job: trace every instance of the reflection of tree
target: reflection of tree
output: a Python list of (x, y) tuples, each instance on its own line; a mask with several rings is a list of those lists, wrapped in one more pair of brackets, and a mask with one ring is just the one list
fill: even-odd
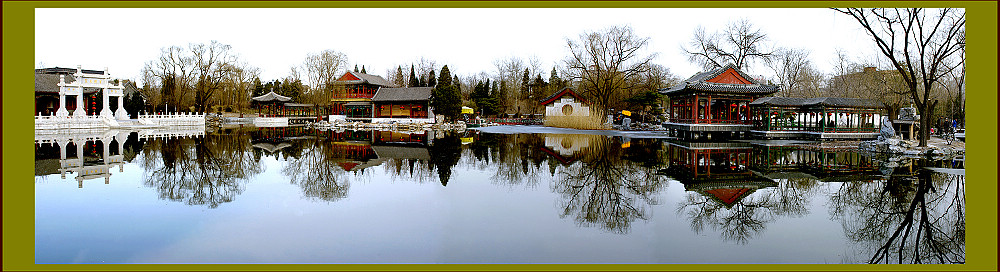
[(346, 178), (346, 171), (338, 167), (335, 161), (342, 158), (338, 158), (333, 154), (338, 154), (334, 150), (334, 142), (317, 138), (312, 138), (298, 142), (294, 145), (296, 151), (285, 153), (295, 153), (284, 166), (282, 173), (289, 177), (292, 183), (300, 186), (305, 197), (318, 199), (326, 201), (336, 201), (347, 197), (350, 184)]
[(871, 254), (868, 263), (965, 263), (964, 247), (965, 243), (964, 176), (932, 172), (928, 170), (918, 170), (915, 175), (898, 174), (899, 169), (887, 182), (873, 183), (846, 183), (831, 196), (832, 216), (840, 220), (849, 239), (860, 247), (861, 254)]
[[(685, 213), (690, 221), (692, 230), (700, 234), (707, 225), (718, 231), (724, 240), (744, 244), (764, 230), (767, 224), (782, 216), (799, 217), (808, 214), (808, 201), (815, 190), (817, 181), (808, 179), (788, 179), (776, 183), (770, 182), (744, 182), (740, 181), (724, 182), (706, 182), (688, 187), (694, 187), (699, 185), (718, 190), (743, 190), (742, 198), (729, 205), (712, 198), (710, 194), (704, 192), (710, 189), (701, 189), (702, 192), (687, 194), (684, 201), (678, 208), (678, 213)], [(774, 187), (758, 190), (769, 185)]]
[(580, 135), (576, 141), (590, 141), (590, 145), (582, 150), (581, 162), (565, 167), (553, 185), (553, 190), (564, 196), (562, 217), (573, 215), (580, 225), (600, 225), (604, 229), (620, 233), (627, 233), (631, 222), (638, 218), (644, 219), (647, 217), (645, 204), (657, 204), (652, 196), (665, 185), (665, 178), (655, 174), (655, 169), (641, 166), (640, 164), (622, 159), (624, 151), (617, 140), (595, 135)]
[(477, 140), (470, 144), (466, 153), (470, 155), (467, 163), (478, 169), (483, 170), (491, 169), (495, 170), (492, 180), (495, 184), (512, 186), (519, 185), (526, 185), (533, 188), (538, 182), (538, 171), (545, 160), (545, 155), (537, 151), (541, 139), (539, 135), (533, 134), (502, 134), (480, 133)]
[(456, 165), (460, 159), (462, 146), (461, 141), (456, 135), (450, 134), (435, 140), (433, 145), (429, 147), (430, 163), (436, 167), (438, 175), (442, 185), (446, 186), (450, 179), (452, 167)]
[[(243, 183), (250, 177), (262, 171), (260, 164), (254, 160), (250, 149), (250, 141), (248, 136), (239, 133), (230, 135), (212, 134), (197, 138), (182, 138), (154, 139), (145, 153), (143, 165), (147, 174), (145, 185), (157, 188), (161, 198), (184, 202), (189, 205), (204, 205), (215, 209), (219, 204), (232, 201), (243, 189)], [(159, 149), (159, 164), (155, 152), (155, 148)]]

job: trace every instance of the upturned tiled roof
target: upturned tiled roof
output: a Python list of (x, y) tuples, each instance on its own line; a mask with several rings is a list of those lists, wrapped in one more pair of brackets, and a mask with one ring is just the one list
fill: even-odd
[(253, 97), (252, 100), (263, 102), (272, 101), (279, 101), (286, 102), (292, 100), (290, 99), (292, 98), (276, 94), (272, 90), (268, 93), (257, 97)]
[(346, 72), (361, 80), (355, 80), (339, 81), (339, 83), (350, 84), (367, 83), (380, 86), (387, 87), (397, 87), (380, 76), (376, 75), (373, 75), (357, 72), (348, 71), (350, 72)]
[(380, 88), (372, 98), (372, 101), (422, 101), (429, 100), (431, 96), (433, 87), (408, 87), (404, 88)]
[(884, 105), (880, 102), (871, 99), (849, 98), (829, 97), (807, 98), (770, 97), (763, 97), (751, 102), (750, 105), (788, 106), (820, 106), (839, 107), (862, 108), (882, 108)]
[[(676, 85), (669, 88), (659, 89), (660, 93), (669, 95), (697, 91), (716, 93), (758, 94), (766, 95), (775, 93), (779, 88), (775, 85), (762, 84), (740, 70), (736, 68), (734, 64), (730, 64), (725, 66), (708, 71), (698, 73)], [(716, 77), (729, 69), (732, 69), (745, 79), (750, 81), (752, 84), (736, 84), (707, 82), (705, 81)]]

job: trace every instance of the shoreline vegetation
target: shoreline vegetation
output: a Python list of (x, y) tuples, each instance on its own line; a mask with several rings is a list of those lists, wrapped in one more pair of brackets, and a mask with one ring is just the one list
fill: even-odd
[(595, 130), (610, 130), (611, 128), (606, 124), (601, 116), (595, 114), (592, 110), (589, 116), (545, 116), (543, 126), (578, 129)]

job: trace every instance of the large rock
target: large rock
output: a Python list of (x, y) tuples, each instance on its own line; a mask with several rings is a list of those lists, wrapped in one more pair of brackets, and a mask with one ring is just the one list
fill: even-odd
[(883, 116), (880, 127), (880, 133), (878, 139), (879, 142), (894, 138), (896, 133), (893, 127), (891, 122), (887, 116)]

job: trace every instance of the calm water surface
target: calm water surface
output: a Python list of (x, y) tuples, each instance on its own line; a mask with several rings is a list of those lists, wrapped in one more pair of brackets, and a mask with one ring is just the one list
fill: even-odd
[(171, 132), (107, 132), (90, 135), (35, 135), (35, 263), (693, 263), (960, 263), (965, 261), (964, 168), (962, 160), (912, 160), (865, 155), (849, 149), (783, 142), (692, 142), (579, 134), (517, 134), (363, 131), (328, 131), (294, 128), (240, 128), (162, 136)]

